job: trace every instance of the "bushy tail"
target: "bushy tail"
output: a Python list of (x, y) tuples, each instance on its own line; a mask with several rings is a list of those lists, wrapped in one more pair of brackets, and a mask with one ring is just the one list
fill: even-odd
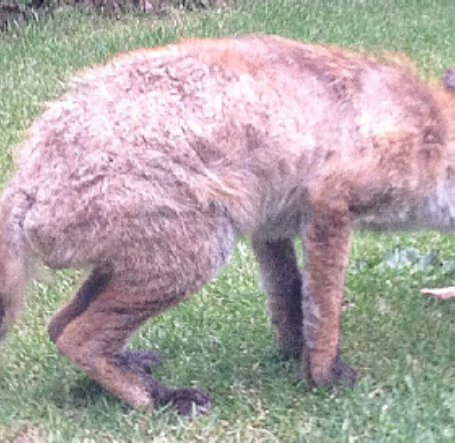
[(4, 194), (0, 204), (0, 340), (2, 340), (16, 318), (22, 306), (28, 278), (31, 258), (30, 253), (25, 243), (22, 226), (27, 204), (25, 197), (9, 188)]

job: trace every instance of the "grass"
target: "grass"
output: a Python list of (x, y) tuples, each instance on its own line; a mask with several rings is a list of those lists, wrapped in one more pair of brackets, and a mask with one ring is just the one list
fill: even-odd
[[(360, 369), (362, 378), (354, 390), (306, 392), (296, 362), (280, 363), (273, 348), (273, 335), (264, 309), (265, 297), (258, 289), (255, 267), (247, 243), (239, 243), (233, 261), (213, 283), (187, 302), (149, 322), (134, 338), (135, 347), (161, 349), (165, 360), (154, 374), (167, 385), (204, 387), (215, 400), (212, 413), (195, 421), (183, 421), (168, 412), (152, 413), (132, 410), (96, 385), (59, 354), (46, 336), (46, 324), (51, 313), (73, 292), (77, 276), (72, 272), (58, 272), (50, 284), (36, 283), (31, 286), (26, 311), (2, 349), (0, 369), (0, 441), (93, 442), (128, 441), (324, 441), (426, 441), (455, 441), (455, 321), (455, 302), (438, 301), (419, 295), (419, 286), (452, 284), (455, 272), (433, 266), (423, 270), (411, 265), (390, 268), (383, 257), (397, 245), (415, 248), (424, 253), (437, 248), (441, 257), (449, 262), (454, 254), (451, 235), (421, 233), (404, 235), (357, 234), (355, 238), (345, 294), (346, 306), (343, 322), (343, 357)], [(60, 95), (70, 74), (84, 66), (101, 61), (117, 51), (169, 42), (179, 37), (227, 35), (254, 32), (276, 33), (304, 40), (365, 48), (373, 52), (381, 49), (405, 51), (415, 60), (421, 75), (439, 75), (446, 66), (455, 63), (453, 18), (455, 5), (451, 0), (366, 1), (265, 0), (235, 9), (186, 15), (174, 14), (164, 18), (133, 16), (112, 20), (65, 12), (16, 32), (0, 36), (0, 175), (4, 183), (11, 171), (11, 146), (23, 137), (23, 131), (39, 113), (41, 103)]]

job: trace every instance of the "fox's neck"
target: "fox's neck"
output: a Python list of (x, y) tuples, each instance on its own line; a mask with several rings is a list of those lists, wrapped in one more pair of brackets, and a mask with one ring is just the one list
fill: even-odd
[(432, 92), (441, 113), (440, 118), (444, 120), (446, 131), (446, 157), (444, 160), (444, 166), (441, 170), (435, 187), (433, 191), (416, 210), (416, 215), (417, 221), (423, 228), (427, 228), (441, 230), (455, 230), (455, 95), (454, 91), (450, 91), (445, 88), (438, 85), (437, 87), (432, 87)]
[(359, 217), (356, 221), (356, 225), (361, 229), (377, 231), (405, 231), (420, 230), (455, 231), (455, 143), (447, 145), (446, 157), (443, 164), (439, 167), (438, 175), (431, 190), (418, 197), (411, 194), (401, 196), (392, 203), (370, 213)]

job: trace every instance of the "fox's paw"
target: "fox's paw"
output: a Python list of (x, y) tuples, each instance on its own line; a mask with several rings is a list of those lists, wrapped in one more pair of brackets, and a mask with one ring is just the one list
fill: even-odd
[(331, 371), (330, 385), (335, 387), (338, 386), (353, 387), (356, 383), (358, 379), (358, 374), (356, 370), (342, 360), (337, 359)]
[(191, 417), (205, 414), (210, 410), (211, 402), (209, 394), (199, 389), (187, 388), (168, 389), (159, 401), (163, 406), (168, 405), (172, 406), (178, 414), (187, 417)]
[(335, 363), (331, 369), (328, 374), (324, 374), (324, 375), (312, 373), (308, 380), (310, 387), (325, 386), (334, 388), (339, 387), (352, 387), (356, 384), (358, 377), (358, 372), (349, 365), (343, 361), (337, 358)]

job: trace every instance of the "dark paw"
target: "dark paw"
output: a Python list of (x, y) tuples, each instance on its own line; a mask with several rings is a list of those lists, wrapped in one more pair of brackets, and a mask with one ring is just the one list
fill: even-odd
[(301, 357), (301, 349), (298, 348), (293, 346), (280, 346), (277, 350), (277, 359), (281, 361), (295, 360), (299, 360)]
[(136, 372), (144, 373), (149, 374), (152, 367), (157, 367), (160, 363), (160, 353), (156, 351), (132, 350), (125, 350), (121, 355), (121, 359), (122, 363), (128, 366), (132, 370)]
[(358, 372), (346, 363), (339, 359), (338, 358), (335, 364), (331, 371), (331, 386), (341, 386), (352, 387), (356, 384), (358, 377)]
[(330, 371), (328, 375), (322, 376), (314, 373), (307, 377), (311, 389), (318, 386), (325, 386), (334, 388), (339, 387), (350, 387), (354, 386), (358, 378), (357, 371), (355, 370), (346, 363), (339, 359), (337, 359), (336, 362)]
[(178, 414), (187, 417), (193, 417), (193, 416), (206, 414), (210, 410), (211, 404), (210, 396), (202, 390), (189, 388), (182, 388), (178, 389), (168, 389), (161, 398), (160, 402), (163, 406), (168, 405), (172, 406)]
[(283, 360), (290, 359), (300, 359), (303, 351), (304, 343), (301, 330), (294, 328), (290, 328), (284, 332), (277, 333), (277, 342), (278, 352)]

